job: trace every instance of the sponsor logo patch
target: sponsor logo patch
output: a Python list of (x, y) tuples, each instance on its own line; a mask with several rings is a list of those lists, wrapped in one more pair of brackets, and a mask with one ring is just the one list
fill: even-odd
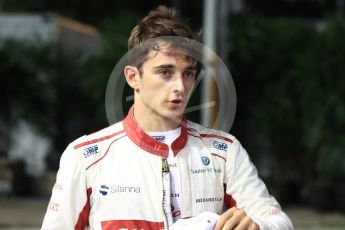
[(222, 201), (222, 198), (220, 197), (213, 197), (211, 198), (200, 198), (196, 199), (196, 203), (211, 202), (218, 202)]
[(171, 198), (179, 197), (179, 193), (171, 193)]
[(128, 230), (136, 230), (161, 229), (165, 229), (164, 227), (164, 223), (162, 222), (154, 222), (143, 220), (107, 220), (101, 222), (101, 228), (104, 229), (109, 229)]
[(156, 140), (161, 142), (165, 142), (166, 137), (164, 136), (152, 136), (152, 138), (156, 139)]
[(227, 151), (228, 147), (228, 144), (227, 144), (223, 142), (214, 141), (213, 144), (213, 148), (215, 148), (219, 150), (226, 151)]
[(204, 156), (202, 156), (201, 159), (203, 164), (206, 166), (210, 164), (210, 159), (208, 157)]
[(86, 158), (99, 152), (98, 149), (99, 151), (99, 149), (97, 145), (93, 145), (95, 146), (88, 147), (83, 150), (84, 157)]
[(222, 170), (221, 169), (211, 168), (207, 168), (205, 169), (192, 169), (190, 170), (192, 174), (207, 173), (222, 173)]
[(112, 186), (101, 185), (101, 189), (98, 191), (104, 196), (108, 195), (109, 191), (111, 193), (141, 193), (141, 188), (137, 186), (118, 185), (110, 185)]
[(109, 187), (105, 185), (101, 185), (101, 189), (99, 191), (103, 196), (107, 195), (109, 188)]
[(163, 158), (162, 161), (162, 172), (165, 173), (169, 172), (169, 166), (166, 158)]
[(176, 161), (175, 163), (169, 164), (168, 163), (169, 167), (170, 168), (174, 168), (178, 167)]
[(51, 201), (50, 201), (48, 205), (48, 209), (49, 209), (53, 211), (58, 212), (59, 208), (60, 205), (58, 203)]

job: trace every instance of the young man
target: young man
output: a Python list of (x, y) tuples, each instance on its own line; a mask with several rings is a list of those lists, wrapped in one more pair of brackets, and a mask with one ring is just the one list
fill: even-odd
[(266, 187), (260, 179), (246, 152), (235, 137), (223, 132), (206, 128), (187, 120), (183, 114), (194, 86), (197, 69), (197, 60), (191, 55), (185, 45), (169, 40), (167, 36), (177, 36), (192, 40), (196, 37), (185, 24), (175, 19), (173, 10), (163, 7), (159, 7), (142, 20), (133, 30), (129, 39), (129, 63), (124, 70), (127, 83), (134, 89), (134, 104), (124, 120), (93, 134), (79, 138), (68, 146), (62, 156), (56, 182), (43, 224), (42, 229), (189, 229), (293, 229), (291, 222), (281, 209), (276, 200), (268, 194)]

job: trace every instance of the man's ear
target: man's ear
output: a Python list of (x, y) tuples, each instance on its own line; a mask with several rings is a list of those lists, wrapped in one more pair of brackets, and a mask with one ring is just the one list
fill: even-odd
[(124, 74), (126, 78), (126, 80), (130, 87), (134, 89), (135, 91), (139, 89), (139, 72), (137, 68), (136, 67), (127, 65), (124, 69)]

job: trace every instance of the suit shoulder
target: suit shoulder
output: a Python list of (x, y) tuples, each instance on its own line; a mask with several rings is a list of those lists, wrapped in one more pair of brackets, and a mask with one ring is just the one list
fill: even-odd
[(203, 139), (217, 140), (221, 141), (225, 141), (231, 144), (236, 141), (238, 141), (235, 139), (237, 138), (232, 135), (223, 131), (214, 129), (208, 128), (196, 123), (188, 121), (188, 133), (191, 134), (195, 135), (202, 138)]
[(88, 135), (85, 135), (79, 138), (73, 142), (71, 144), (72, 147), (77, 150), (78, 149), (85, 146), (100, 144), (100, 143), (110, 141), (115, 138), (124, 133), (126, 133), (125, 132), (122, 121), (117, 123), (103, 129)]
[(85, 135), (79, 138), (72, 142), (69, 146), (69, 152), (71, 152), (73, 156), (68, 153), (68, 158), (72, 157), (81, 162), (86, 170), (88, 167), (101, 159), (106, 155), (109, 145), (116, 140), (126, 136), (126, 132), (124, 130), (122, 122), (119, 122), (115, 124), (93, 133), (89, 135)]

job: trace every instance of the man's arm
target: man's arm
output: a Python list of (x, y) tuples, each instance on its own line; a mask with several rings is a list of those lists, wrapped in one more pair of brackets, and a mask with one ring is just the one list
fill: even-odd
[(89, 197), (91, 193), (91, 190), (87, 190), (86, 185), (85, 170), (82, 166), (81, 158), (70, 144), (62, 155), (60, 162), (60, 167), (57, 175), (56, 182), (53, 188), (52, 195), (43, 222), (41, 229), (83, 229), (87, 223), (89, 210)]
[(289, 230), (294, 228), (288, 216), (282, 211), (280, 206), (274, 197), (270, 196), (265, 185), (258, 176), (257, 171), (255, 167), (250, 160), (246, 151), (236, 139), (229, 149), (226, 165), (226, 174), (225, 178), (226, 188), (226, 193), (232, 196), (236, 203), (235, 207), (222, 214), (221, 218), (217, 221), (216, 229), (232, 229), (233, 226), (247, 226), (239, 229), (270, 229)]

